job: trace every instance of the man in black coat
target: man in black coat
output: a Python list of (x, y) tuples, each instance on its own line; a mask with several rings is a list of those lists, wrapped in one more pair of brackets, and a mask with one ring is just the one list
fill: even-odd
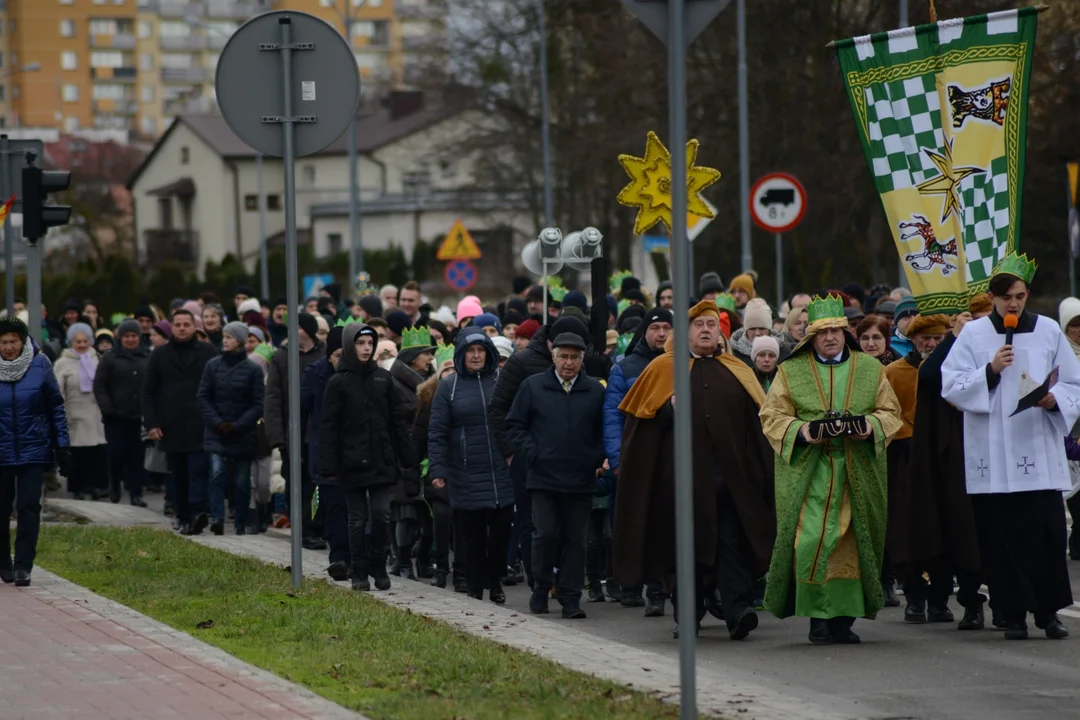
[[(374, 578), (376, 590), (388, 590), (391, 584), (383, 559), (389, 523), (391, 491), (400, 471), (407, 471), (416, 461), (404, 409), (390, 373), (379, 367), (373, 358), (378, 335), (370, 326), (357, 323), (346, 326), (342, 338), (342, 352), (337, 370), (327, 383), (319, 426), (318, 472), (321, 477), (340, 484), (347, 507), (353, 590), (370, 590), (369, 573)], [(371, 538), (365, 536), (370, 512)]]
[(147, 367), (143, 391), (143, 418), (149, 440), (160, 441), (159, 447), (166, 455), (174, 489), (174, 507), (182, 534), (199, 534), (208, 525), (207, 506), (208, 460), (203, 447), (203, 424), (197, 393), (205, 366), (217, 354), (212, 345), (198, 341), (195, 336), (195, 319), (191, 312), (178, 308), (172, 320), (173, 335), (169, 343), (152, 352)]
[[(287, 443), (288, 435), (287, 430), (289, 414), (288, 394), (288, 347), (282, 346), (275, 352), (270, 361), (266, 378), (264, 408), (264, 422), (268, 444), (281, 450), (283, 474), (286, 481), (286, 503), (290, 497), (290, 462)], [(300, 311), (298, 316), (299, 356), (299, 374), (302, 379), (307, 368), (325, 357), (325, 344), (317, 339), (318, 325), (314, 316)], [(309, 472), (309, 460), (306, 456), (306, 443), (302, 442), (301, 459), (302, 512), (305, 519), (310, 518), (314, 491)], [(321, 538), (322, 529), (317, 522), (304, 521), (303, 526), (303, 546), (307, 549), (325, 549), (326, 544)]]
[(249, 328), (241, 322), (231, 322), (224, 327), (222, 334), (222, 355), (207, 362), (198, 392), (198, 399), (205, 424), (204, 445), (210, 460), (209, 496), (212, 520), (211, 529), (215, 535), (223, 535), (225, 518), (226, 473), (231, 470), (234, 491), (235, 531), (237, 535), (245, 534), (250, 496), (252, 462), (258, 454), (258, 422), (263, 413), (264, 383), (262, 370), (248, 358), (245, 346)]
[(578, 334), (567, 332), (555, 335), (552, 354), (555, 369), (531, 376), (521, 384), (507, 420), (508, 433), (527, 469), (527, 489), (532, 501), (534, 578), (530, 608), (534, 614), (548, 613), (547, 600), (554, 581), (553, 569), (559, 567), (558, 595), (564, 619), (577, 619), (586, 617), (580, 606), (585, 570), (585, 530), (596, 488), (596, 476), (604, 461), (603, 434), (604, 385), (582, 371), (587, 344)]
[(111, 495), (113, 502), (119, 502), (121, 482), (127, 487), (132, 505), (147, 507), (142, 497), (144, 472), (144, 450), (142, 440), (142, 389), (150, 354), (149, 349), (142, 344), (139, 322), (129, 319), (119, 324), (116, 334), (118, 342), (112, 350), (102, 356), (93, 381), (94, 394), (102, 415), (110, 460), (111, 478)]
[(586, 325), (576, 318), (563, 317), (550, 326), (541, 327), (535, 334), (527, 347), (511, 356), (499, 372), (493, 394), (488, 406), (489, 421), (500, 451), (510, 466), (515, 488), (516, 505), (514, 522), (516, 539), (520, 546), (521, 557), (529, 584), (532, 585), (532, 514), (530, 497), (526, 490), (526, 469), (523, 462), (514, 463), (515, 447), (508, 434), (506, 420), (520, 386), (528, 378), (552, 368), (552, 344), (548, 339), (567, 332), (579, 335), (585, 344), (589, 342), (591, 335)]

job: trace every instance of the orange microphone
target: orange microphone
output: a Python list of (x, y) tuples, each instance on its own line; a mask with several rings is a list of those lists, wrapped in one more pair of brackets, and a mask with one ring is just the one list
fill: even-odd
[(1018, 316), (1009, 314), (1003, 318), (1003, 324), (1006, 330), (1005, 333), (1005, 344), (1011, 346), (1013, 342), (1013, 338), (1014, 332), (1018, 325)]

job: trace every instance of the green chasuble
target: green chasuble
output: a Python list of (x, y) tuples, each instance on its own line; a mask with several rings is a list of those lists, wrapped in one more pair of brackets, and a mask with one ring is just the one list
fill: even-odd
[[(872, 616), (884, 605), (880, 574), (883, 555), (887, 514), (887, 473), (886, 446), (901, 426), (899, 404), (878, 360), (857, 351), (837, 366), (817, 362), (812, 351), (802, 353), (782, 363), (761, 411), (764, 432), (775, 450), (777, 533), (764, 606), (778, 617), (798, 616), (818, 618)], [(824, 417), (827, 410), (867, 416), (873, 433), (870, 439), (832, 438), (819, 445), (795, 444), (804, 424)]]

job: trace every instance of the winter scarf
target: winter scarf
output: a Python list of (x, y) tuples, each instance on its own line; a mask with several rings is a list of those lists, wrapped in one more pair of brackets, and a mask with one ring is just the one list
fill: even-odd
[(0, 359), (0, 382), (11, 383), (19, 382), (26, 373), (33, 359), (34, 354), (31, 342), (27, 339), (24, 344), (21, 354), (16, 359), (9, 361)]

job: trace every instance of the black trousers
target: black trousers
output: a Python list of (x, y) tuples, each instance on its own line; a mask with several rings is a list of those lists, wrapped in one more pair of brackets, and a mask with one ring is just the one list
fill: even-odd
[[(312, 507), (315, 488), (309, 472), (307, 454), (306, 450), (302, 450), (300, 467), (301, 471), (302, 527), (302, 534), (304, 538), (318, 538), (322, 536), (323, 529), (321, 525), (322, 513), (318, 511), (313, 519), (312, 514)], [(281, 447), (282, 467), (282, 475), (286, 482), (285, 499), (288, 504), (291, 500), (291, 466), (289, 453), (287, 447)], [(290, 520), (293, 520), (290, 507)], [(306, 448), (306, 444), (302, 447)]]
[(68, 490), (72, 493), (88, 493), (94, 491), (107, 491), (109, 486), (109, 468), (108, 445), (99, 445), (95, 446), (71, 447), (71, 471), (68, 481)]
[(532, 562), (534, 525), (532, 515), (532, 500), (527, 487), (527, 470), (525, 458), (518, 455), (510, 468), (515, 490), (515, 503), (514, 526), (512, 532), (513, 541), (520, 550), (520, 558), (527, 577), (533, 579), (533, 567)]
[(448, 573), (450, 569), (449, 557), (453, 535), (454, 521), (454, 514), (449, 503), (434, 498), (431, 502), (432, 520), (432, 527), (434, 543), (434, 559), (437, 572)]
[[(964, 608), (984, 603), (987, 599), (980, 591), (983, 580), (980, 573), (952, 567), (947, 558), (940, 557), (932, 561), (916, 564), (897, 565), (897, 575), (903, 585), (905, 596), (910, 600), (926, 600), (931, 606), (938, 607), (946, 605), (953, 589), (954, 574), (958, 584), (957, 601)], [(930, 577), (929, 583), (923, 576), (924, 570)]]
[(611, 540), (610, 514), (608, 509), (592, 509), (589, 515), (587, 528), (586, 551), (586, 577), (589, 583), (598, 585), (606, 573), (610, 573), (612, 565), (611, 558), (612, 549)]
[[(352, 578), (363, 580), (370, 574), (375, 577), (387, 575), (383, 555), (388, 539), (388, 534), (390, 511), (390, 500), (393, 484), (376, 486), (353, 488), (342, 488), (347, 510), (347, 521)], [(370, 518), (370, 539), (367, 531)]]
[(980, 534), (986, 537), (983, 565), (990, 583), (994, 609), (1008, 622), (1021, 622), (1028, 611), (1038, 616), (1053, 613), (1073, 603), (1066, 556), (1067, 537), (1062, 494), (1057, 489), (1019, 493), (970, 495)]
[[(173, 499), (174, 516), (183, 524), (190, 524), (194, 514), (208, 511), (203, 506), (206, 502), (207, 483), (209, 470), (207, 456), (203, 450), (193, 452), (167, 453), (167, 462), (173, 482)], [(73, 452), (73, 465), (75, 460)]]
[(319, 485), (320, 507), (323, 511), (324, 537), (329, 547), (329, 562), (333, 564), (339, 562), (351, 565), (351, 556), (349, 542), (348, 513), (345, 496), (339, 485)]
[(1074, 560), (1080, 560), (1080, 532), (1078, 532), (1078, 523), (1080, 523), (1080, 493), (1077, 493), (1066, 501), (1071, 519), (1071, 529), (1069, 537), (1069, 551), (1070, 557)]
[(752, 607), (754, 584), (754, 579), (747, 563), (749, 552), (746, 535), (733, 500), (725, 485), (717, 488), (717, 540), (716, 563), (716, 587), (719, 591), (727, 624), (732, 627), (739, 614)]
[(107, 441), (111, 475), (111, 489), (114, 496), (119, 496), (121, 487), (128, 489), (131, 500), (142, 496), (145, 472), (144, 468), (145, 450), (141, 436), (141, 421), (114, 420), (103, 423)]
[(532, 506), (532, 517), (534, 528), (532, 546), (532, 565), (534, 590), (547, 592), (554, 584), (554, 568), (559, 568), (557, 598), (563, 606), (579, 604), (584, 584), (586, 527), (592, 504), (592, 496), (545, 491), (530, 491)]
[(493, 508), (477, 510), (459, 510), (464, 537), (464, 549), (466, 576), (469, 592), (478, 596), (485, 587), (495, 591), (501, 588), (501, 581), (506, 570), (505, 561), (513, 517), (513, 506), (505, 506), (501, 508)]
[(0, 528), (2, 526), (3, 554), (0, 558), (0, 567), (8, 567), (11, 561), (10, 520), (13, 504), (17, 512), (17, 526), (13, 569), (31, 571), (35, 559), (41, 519), (44, 465), (34, 464), (0, 467)]

